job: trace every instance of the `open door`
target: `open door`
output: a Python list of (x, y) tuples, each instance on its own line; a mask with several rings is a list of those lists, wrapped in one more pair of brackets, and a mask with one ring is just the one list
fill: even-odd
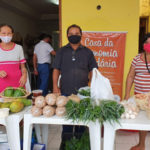
[(139, 53), (143, 52), (143, 42), (144, 36), (148, 31), (148, 26), (149, 18), (147, 17), (144, 17), (140, 18), (140, 25), (139, 38)]

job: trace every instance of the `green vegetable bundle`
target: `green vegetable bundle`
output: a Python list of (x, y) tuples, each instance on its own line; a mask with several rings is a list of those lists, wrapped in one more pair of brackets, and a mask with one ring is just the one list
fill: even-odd
[(119, 123), (119, 122), (118, 118), (119, 120), (121, 116), (125, 111), (124, 106), (120, 104), (119, 104), (115, 101), (110, 100), (106, 101), (105, 100), (101, 101), (100, 105), (102, 114), (103, 122), (105, 121), (109, 121), (111, 124), (113, 121)]
[(78, 91), (79, 94), (83, 96), (90, 96), (91, 94), (90, 93), (90, 89), (82, 89)]
[(85, 98), (80, 101), (80, 103), (77, 103), (70, 100), (66, 105), (66, 118), (68, 119), (72, 119), (74, 121), (78, 121), (76, 122), (82, 121), (86, 123), (88, 123), (90, 121), (96, 122), (94, 121), (99, 120), (100, 123), (103, 123), (105, 121), (109, 121), (110, 123), (114, 121), (119, 123), (118, 119), (119, 119), (124, 111), (124, 107), (116, 102), (111, 100), (106, 100), (108, 101), (103, 100), (101, 101), (100, 106), (94, 106), (91, 102), (91, 98)]

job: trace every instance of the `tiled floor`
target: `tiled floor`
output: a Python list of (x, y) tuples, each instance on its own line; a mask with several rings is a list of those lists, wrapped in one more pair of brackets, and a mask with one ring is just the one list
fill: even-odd
[[(117, 131), (115, 143), (115, 150), (130, 150), (130, 148), (138, 143), (138, 133), (136, 132), (121, 131)], [(61, 133), (62, 129), (61, 126), (51, 125), (49, 127), (49, 133), (50, 133), (49, 135), (48, 150), (59, 150), (59, 148), (61, 140)], [(150, 132), (149, 132), (146, 138), (146, 149), (144, 150), (150, 150)]]

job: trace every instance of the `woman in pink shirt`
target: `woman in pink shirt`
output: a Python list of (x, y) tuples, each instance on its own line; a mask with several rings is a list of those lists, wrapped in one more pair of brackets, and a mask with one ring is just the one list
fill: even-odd
[(11, 40), (13, 36), (14, 31), (12, 27), (10, 25), (4, 24), (2, 25), (0, 25), (0, 37), (1, 41), (0, 46), (0, 92), (4, 90), (6, 87), (10, 86), (14, 87), (25, 86), (25, 84), (27, 80), (27, 71), (25, 65), (26, 61), (24, 57), (23, 50), (21, 46), (16, 44), (13, 42)]

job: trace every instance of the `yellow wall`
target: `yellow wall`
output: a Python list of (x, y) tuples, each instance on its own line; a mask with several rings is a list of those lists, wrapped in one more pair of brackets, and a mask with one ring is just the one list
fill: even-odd
[(146, 33), (149, 32), (150, 32), (150, 0), (140, 0), (140, 17), (145, 18), (145, 16), (148, 20), (147, 26), (148, 25), (146, 29)]
[(150, 7), (149, 2), (150, 4), (150, 0), (140, 0), (140, 15), (141, 17), (145, 16), (149, 16), (150, 9), (149, 5)]
[[(125, 82), (126, 78), (132, 59), (138, 52), (138, 48), (139, 18), (139, 0), (61, 0), (62, 22), (62, 44), (64, 45), (67, 43), (66, 32), (67, 27), (72, 24), (76, 24), (80, 25), (84, 32), (85, 31), (127, 31), (127, 37), (126, 46), (124, 70), (124, 88), (122, 89), (125, 89)], [(96, 9), (97, 5), (101, 5), (101, 10)]]

